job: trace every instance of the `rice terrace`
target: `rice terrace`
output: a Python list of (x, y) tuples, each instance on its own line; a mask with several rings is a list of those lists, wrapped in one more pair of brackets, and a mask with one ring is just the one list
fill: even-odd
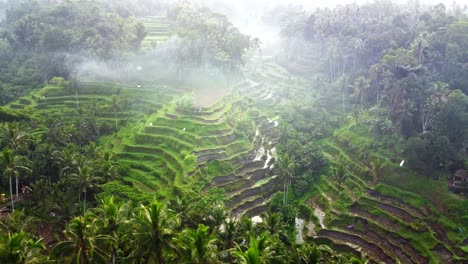
[(55, 0), (0, 0), (0, 263), (297, 263), (439, 263), (468, 264), (468, 6), (462, 1), (316, 1), (298, 1)]

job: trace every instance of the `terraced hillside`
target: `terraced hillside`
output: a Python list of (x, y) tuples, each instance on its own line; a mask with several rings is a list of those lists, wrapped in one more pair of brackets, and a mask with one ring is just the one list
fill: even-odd
[(466, 253), (460, 248), (461, 238), (456, 226), (433, 207), (430, 202), (418, 195), (403, 191), (397, 188), (382, 184), (375, 185), (375, 179), (363, 180), (370, 170), (367, 165), (354, 156), (336, 140), (328, 139), (323, 142), (323, 147), (326, 155), (333, 164), (343, 164), (349, 173), (341, 191), (336, 182), (324, 176), (314, 188), (312, 196), (308, 203), (314, 210), (324, 216), (323, 222), (316, 225), (314, 236), (316, 240), (330, 245), (337, 248), (349, 247), (362, 253), (377, 263), (394, 263), (398, 261), (402, 263), (462, 263)]
[[(467, 253), (462, 250), (461, 245), (463, 241), (457, 226), (431, 205), (431, 202), (421, 196), (381, 183), (385, 173), (404, 173), (404, 169), (395, 163), (391, 170), (381, 170), (381, 176), (374, 175), (374, 168), (367, 159), (362, 157), (348, 141), (341, 135), (326, 139), (321, 144), (324, 154), (333, 166), (343, 165), (348, 173), (348, 177), (341, 187), (331, 177), (323, 176), (313, 185), (313, 190), (307, 203), (317, 216), (317, 222), (305, 223), (306, 229), (303, 233), (307, 234), (317, 242), (327, 244), (337, 249), (353, 252), (358, 252), (368, 257), (372, 263), (427, 263), (464, 263)], [(249, 77), (261, 83), (252, 85), (266, 86), (273, 90), (283, 98), (287, 98), (287, 95), (316, 97), (308, 86), (311, 82), (305, 77), (297, 78), (282, 67), (271, 61), (258, 62), (253, 72), (248, 73)], [(371, 159), (381, 158), (377, 156)]]
[(161, 16), (150, 16), (142, 18), (138, 20), (144, 24), (147, 35), (142, 42), (142, 49), (150, 49), (156, 46), (156, 45), (165, 41), (173, 34), (172, 23), (167, 17)]
[(253, 61), (249, 67), (250, 69), (247, 74), (249, 78), (261, 84), (266, 87), (283, 100), (287, 100), (296, 97), (305, 97), (314, 96), (309, 91), (310, 89), (311, 81), (304, 77), (291, 74), (287, 69), (276, 63), (271, 59), (258, 59)]
[(172, 92), (167, 88), (155, 86), (151, 86), (143, 88), (139, 87), (125, 86), (113, 83), (86, 81), (82, 81), (77, 85), (76, 89), (66, 86), (50, 84), (41, 89), (36, 91), (9, 104), (9, 107), (15, 109), (23, 109), (35, 112), (46, 117), (56, 117), (66, 122), (72, 122), (70, 117), (83, 115), (83, 111), (92, 111), (91, 117), (95, 118), (96, 122), (100, 122), (102, 126), (115, 127), (115, 123), (122, 125), (128, 122), (137, 120), (144, 117), (150, 111), (161, 108), (161, 103), (169, 98)]
[[(251, 100), (263, 98), (269, 91), (261, 89), (249, 82), (244, 82), (237, 85), (235, 91), (210, 107), (196, 107), (188, 103), (192, 99), (189, 95), (170, 102), (149, 117), (142, 126), (135, 130), (130, 138), (125, 139), (117, 149), (120, 162), (130, 167), (130, 172), (126, 179), (142, 190), (154, 192), (165, 198), (173, 198), (177, 193), (177, 187), (192, 186), (199, 186), (205, 190), (216, 186), (224, 189), (231, 200), (230, 205), (235, 215), (248, 211), (253, 214), (265, 208), (266, 203), (277, 188), (277, 178), (270, 174), (274, 152), (273, 146), (278, 142), (277, 123), (255, 111), (248, 111), (255, 106), (250, 104)], [(249, 135), (240, 135), (236, 128), (239, 120), (246, 112), (250, 112), (248, 118), (254, 120)], [(240, 92), (247, 94), (241, 97)]]

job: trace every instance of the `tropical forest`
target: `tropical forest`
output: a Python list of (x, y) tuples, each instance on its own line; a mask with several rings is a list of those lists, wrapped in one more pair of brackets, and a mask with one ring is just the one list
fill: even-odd
[(468, 2), (464, 0), (133, 0), (0, 0), (0, 263), (141, 264), (185, 263), (190, 264), (334, 264), (468, 264)]

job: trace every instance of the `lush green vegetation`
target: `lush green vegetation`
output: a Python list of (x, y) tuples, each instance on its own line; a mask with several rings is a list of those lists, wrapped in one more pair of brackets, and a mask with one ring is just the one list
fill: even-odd
[(447, 11), (443, 5), (428, 7), (415, 5), (400, 6), (387, 1), (306, 11), (294, 6), (274, 8), (275, 16), (265, 16), (265, 21), (281, 30), (282, 47), (271, 56), (261, 56), (261, 40), (242, 34), (224, 15), (185, 2), (173, 5), (157, 1), (24, 0), (0, 2), (0, 7), (9, 9), (0, 29), (0, 123), (0, 220), (0, 263), (281, 263), (463, 263), (467, 262), (468, 216), (467, 185), (462, 181), (467, 168), (468, 104), (466, 71), (468, 43), (467, 18), (459, 8)]

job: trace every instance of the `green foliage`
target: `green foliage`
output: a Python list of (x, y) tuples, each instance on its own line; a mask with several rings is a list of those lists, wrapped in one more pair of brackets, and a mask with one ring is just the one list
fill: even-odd
[(107, 196), (114, 196), (118, 202), (123, 202), (130, 201), (135, 203), (140, 201), (147, 202), (151, 201), (153, 199), (153, 195), (138, 190), (131, 186), (127, 185), (117, 182), (109, 182), (109, 183), (102, 185), (103, 192), (98, 196), (102, 199)]
[(208, 175), (215, 176), (223, 175), (227, 175), (233, 171), (233, 168), (231, 163), (223, 161), (215, 160), (208, 162), (207, 170), (206, 170)]
[[(141, 41), (144, 37), (142, 33), (140, 24), (130, 17), (124, 18), (105, 9), (105, 5), (101, 3), (82, 0), (50, 3), (44, 3), (27, 0), (20, 5), (13, 5), (8, 9), (5, 27), (5, 41), (0, 41), (0, 55), (2, 63), (0, 73), (0, 80), (8, 83), (37, 86), (55, 76), (68, 78), (72, 69), (80, 60), (75, 58), (70, 60), (66, 54), (72, 54), (87, 57), (94, 57), (100, 59), (113, 59), (121, 56), (122, 52), (131, 49), (138, 49)], [(24, 5), (32, 7), (24, 9)]]
[(42, 240), (43, 239), (37, 239), (24, 232), (21, 231), (17, 233), (9, 233), (5, 235), (1, 234), (0, 237), (0, 261), (3, 263), (40, 263), (46, 260), (46, 257), (42, 253), (46, 248)]
[(229, 73), (235, 67), (244, 65), (246, 61), (246, 53), (251, 44), (250, 37), (243, 34), (227, 20), (227, 17), (221, 14), (215, 13), (206, 8), (199, 8), (186, 2), (171, 7), (168, 11), (168, 17), (172, 19), (176, 22), (177, 30), (178, 35), (182, 37), (182, 44), (179, 50), (177, 58), (179, 66), (183, 72), (190, 65), (198, 65), (208, 62), (217, 65), (223, 65)]
[(434, 170), (438, 170), (441, 168), (446, 168), (450, 167), (452, 162), (456, 159), (455, 153), (451, 147), (448, 137), (431, 134), (425, 134), (418, 138), (411, 138), (408, 142), (404, 152), (408, 160), (408, 163), (410, 167), (421, 172), (431, 174)]
[(234, 127), (234, 132), (236, 136), (236, 137), (241, 138), (248, 139), (252, 138), (255, 132), (255, 127), (254, 122), (250, 116), (246, 114), (238, 116), (234, 118), (232, 126)]
[(23, 111), (16, 110), (9, 108), (0, 106), (0, 121), (5, 122), (12, 122), (17, 121), (28, 120), (32, 119), (31, 115)]

